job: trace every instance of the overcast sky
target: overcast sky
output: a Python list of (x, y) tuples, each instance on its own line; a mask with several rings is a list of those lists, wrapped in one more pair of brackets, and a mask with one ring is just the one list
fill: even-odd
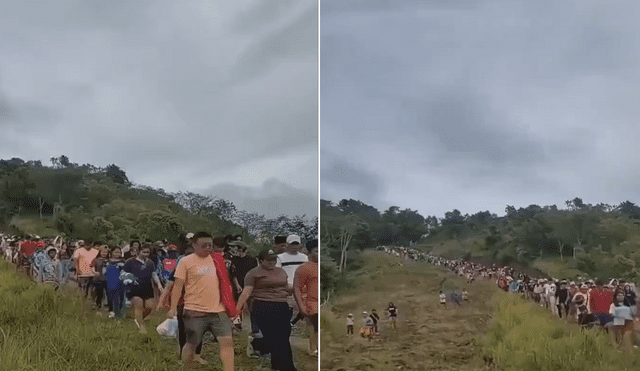
[(356, 198), (383, 211), (393, 205), (442, 218), (445, 212), (457, 209), (464, 214), (487, 210), (504, 216), (506, 204), (524, 208), (531, 204), (565, 206), (564, 201), (580, 196), (584, 202), (618, 204), (626, 200), (640, 204), (640, 151), (638, 147), (640, 108), (640, 1), (577, 0), (573, 1), (487, 0), (371, 1), (322, 0), (321, 13), (321, 198), (336, 202), (344, 198)]
[(211, 0), (195, 1), (99, 1), (77, 0), (36, 1), (8, 0), (0, 5), (0, 158), (20, 157), (24, 160), (40, 160), (49, 166), (51, 157), (65, 155), (74, 163), (104, 166), (114, 163), (122, 168), (132, 182), (172, 192), (187, 191), (214, 195), (231, 200), (238, 208), (272, 217), (282, 214), (315, 216), (317, 212), (318, 156), (318, 0), (240, 1)]

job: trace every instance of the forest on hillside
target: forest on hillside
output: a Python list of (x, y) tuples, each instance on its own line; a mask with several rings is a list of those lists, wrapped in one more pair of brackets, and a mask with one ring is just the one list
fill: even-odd
[(43, 236), (60, 235), (68, 239), (81, 238), (98, 240), (113, 244), (121, 244), (135, 238), (155, 241), (165, 239), (176, 242), (185, 233), (203, 230), (216, 234), (242, 234), (246, 241), (269, 244), (273, 241), (273, 236), (286, 233), (296, 233), (306, 240), (317, 238), (317, 218), (307, 218), (306, 215), (291, 217), (283, 215), (270, 219), (258, 214), (237, 209), (233, 203), (221, 198), (189, 192), (168, 193), (163, 190), (130, 182), (124, 170), (114, 164), (102, 168), (89, 164), (79, 165), (70, 161), (66, 155), (50, 158), (51, 165), (47, 166), (38, 161), (25, 161), (19, 158), (0, 160), (0, 230), (18, 235), (37, 234)]
[(359, 266), (358, 253), (364, 249), (385, 245), (412, 246), (423, 251), (450, 258), (476, 259), (485, 263), (512, 264), (534, 267), (549, 275), (561, 275), (568, 278), (580, 275), (600, 278), (615, 277), (635, 281), (640, 278), (637, 269), (640, 264), (640, 207), (628, 200), (614, 206), (602, 203), (594, 205), (586, 203), (579, 197), (565, 201), (566, 208), (560, 210), (556, 205), (542, 206), (532, 204), (525, 208), (505, 207), (505, 215), (500, 217), (487, 211), (464, 215), (458, 210), (447, 211), (443, 217), (423, 216), (414, 210), (393, 206), (383, 212), (358, 200), (344, 199), (337, 203), (327, 200), (321, 200), (321, 226), (320, 235), (324, 249), (322, 253), (323, 293), (333, 290), (345, 282), (344, 275)]

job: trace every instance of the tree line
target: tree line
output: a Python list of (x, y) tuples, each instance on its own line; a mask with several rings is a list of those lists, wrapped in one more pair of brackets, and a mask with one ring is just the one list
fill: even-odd
[(640, 255), (635, 251), (640, 251), (640, 207), (628, 200), (616, 205), (601, 203), (594, 205), (585, 203), (580, 197), (565, 201), (566, 208), (560, 210), (556, 205), (540, 206), (535, 204), (518, 208), (506, 204), (504, 216), (499, 216), (488, 211), (480, 211), (473, 214), (463, 214), (457, 209), (444, 213), (444, 217), (423, 216), (417, 211), (393, 206), (382, 212), (358, 200), (344, 199), (337, 203), (327, 200), (321, 200), (321, 238), (323, 246), (323, 271), (327, 276), (326, 289), (330, 290), (330, 285), (339, 285), (339, 277), (348, 271), (358, 267), (358, 254), (364, 249), (384, 245), (418, 246), (425, 251), (440, 251), (447, 242), (457, 241), (458, 249), (444, 251), (451, 258), (482, 258), (486, 263), (519, 264), (532, 267), (536, 261), (555, 260), (564, 273), (619, 277), (635, 280), (639, 277), (635, 267), (640, 264)]
[(190, 192), (169, 193), (162, 189), (133, 183), (128, 178), (124, 170), (113, 163), (103, 168), (89, 164), (79, 165), (70, 161), (66, 155), (50, 158), (51, 166), (45, 166), (39, 161), (25, 161), (19, 158), (0, 160), (0, 227), (18, 234), (58, 234), (71, 238), (92, 238), (109, 243), (118, 244), (129, 240), (133, 237), (154, 240), (166, 239), (176, 240), (189, 231), (204, 230), (224, 234), (243, 234), (247, 241), (271, 244), (274, 236), (285, 233), (297, 233), (307, 240), (317, 236), (317, 218), (309, 218), (305, 215), (292, 217), (284, 215), (272, 218), (238, 209), (232, 202), (218, 197)]

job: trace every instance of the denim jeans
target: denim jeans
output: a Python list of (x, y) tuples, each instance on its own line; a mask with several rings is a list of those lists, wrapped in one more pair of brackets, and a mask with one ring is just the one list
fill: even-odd
[(121, 282), (115, 287), (107, 287), (107, 294), (110, 311), (115, 313), (115, 317), (119, 319), (124, 317), (124, 286)]

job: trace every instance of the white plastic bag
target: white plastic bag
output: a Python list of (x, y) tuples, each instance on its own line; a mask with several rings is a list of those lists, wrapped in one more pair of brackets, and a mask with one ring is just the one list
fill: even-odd
[(158, 325), (156, 329), (159, 334), (163, 336), (171, 337), (175, 337), (177, 336), (178, 328), (178, 321), (176, 317), (172, 318), (174, 319), (167, 319), (159, 325)]

